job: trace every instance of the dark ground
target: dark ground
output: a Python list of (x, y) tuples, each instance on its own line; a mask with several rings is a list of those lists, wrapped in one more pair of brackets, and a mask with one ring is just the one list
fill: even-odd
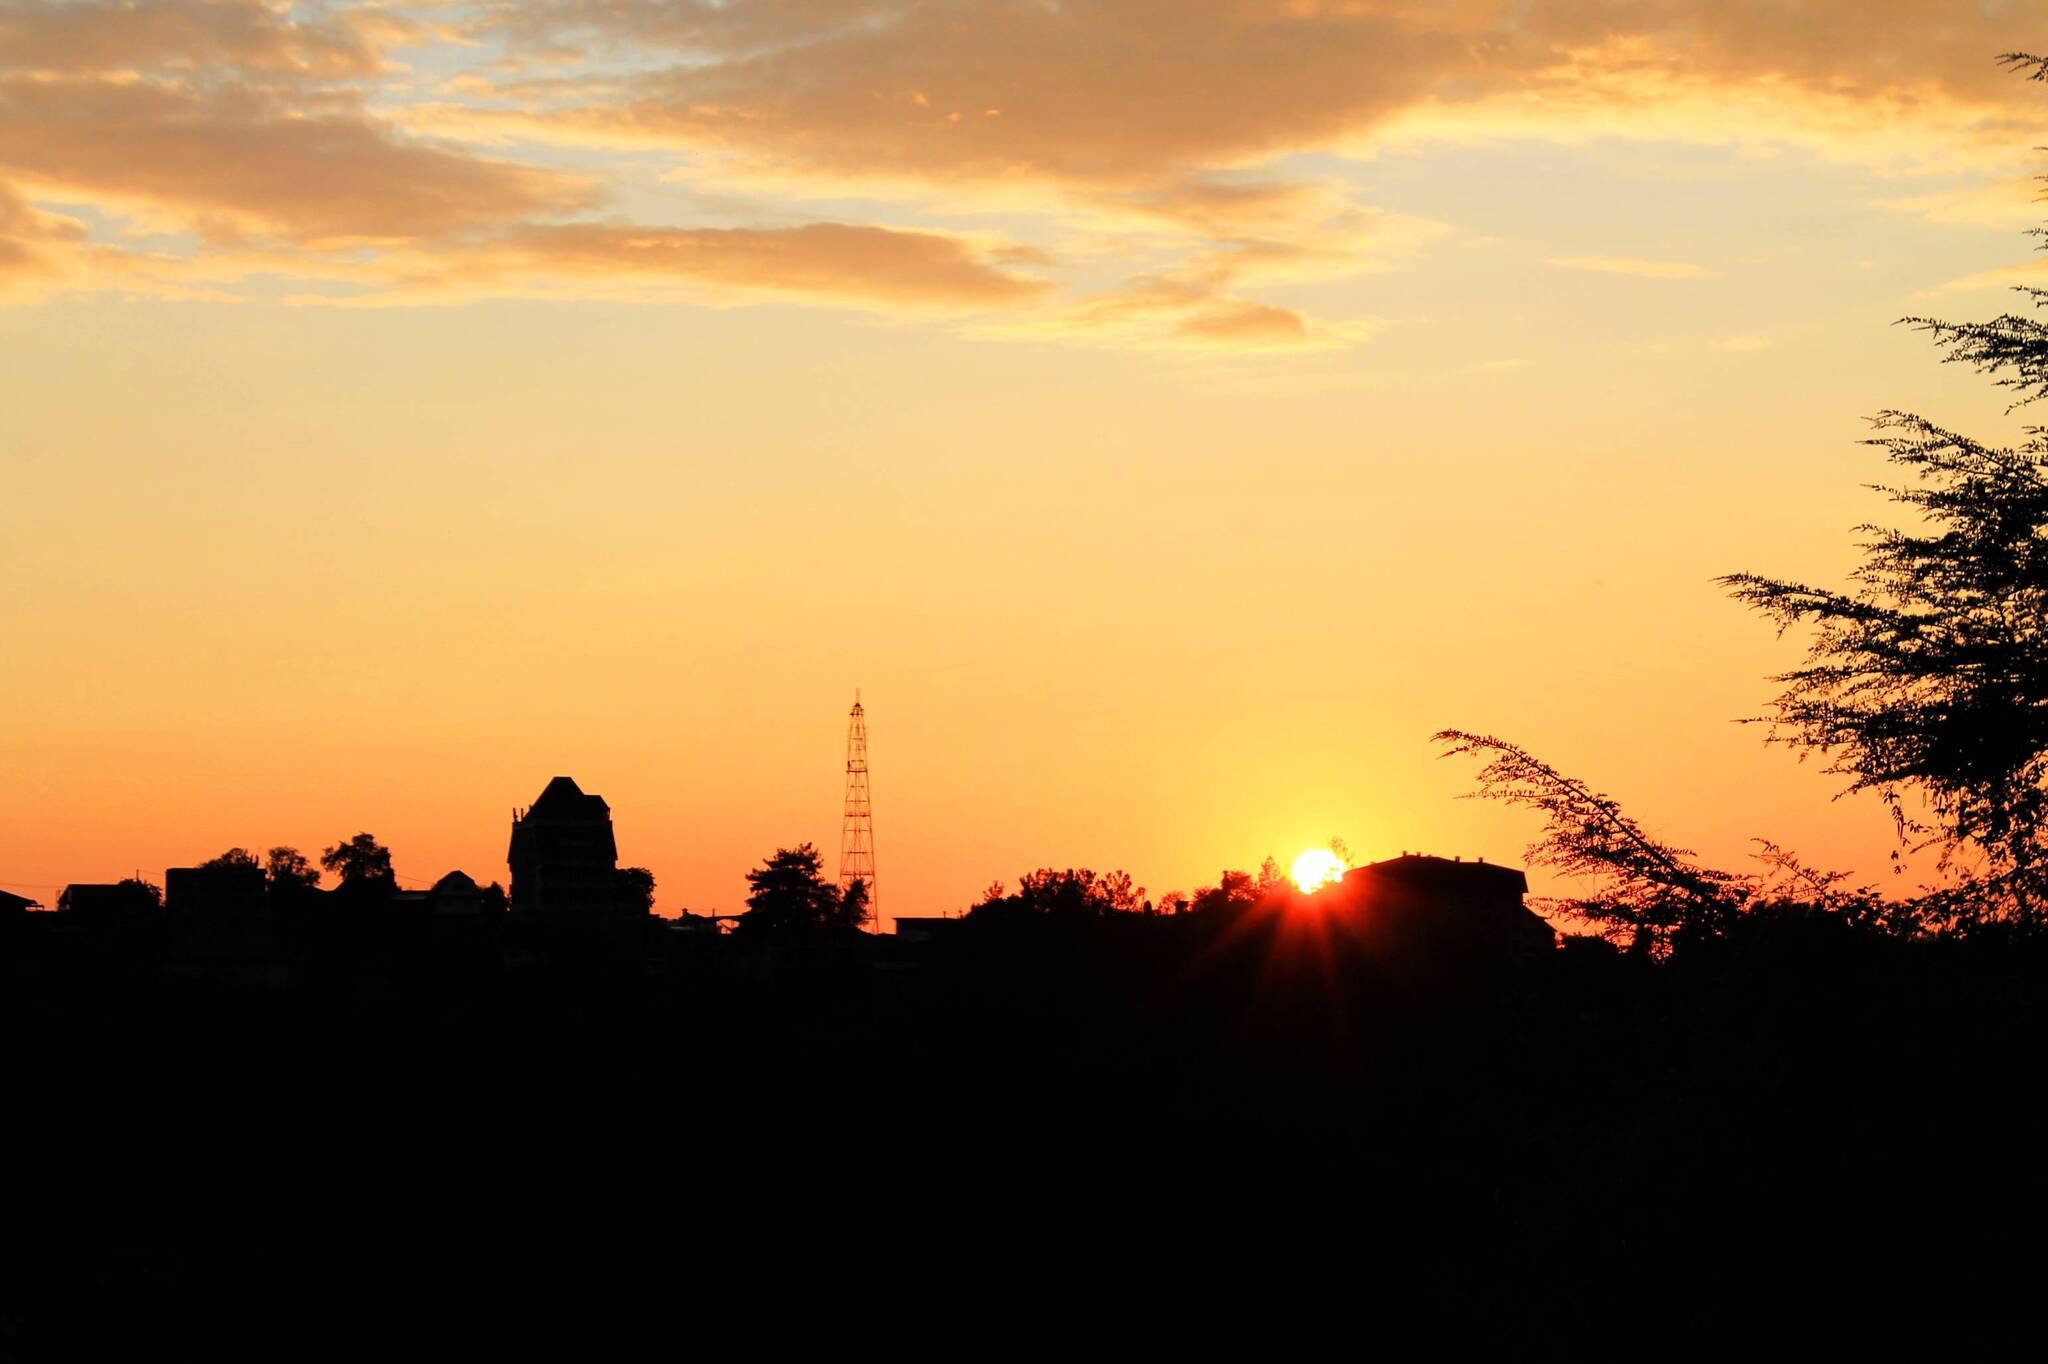
[(332, 1346), (617, 1352), (629, 1347), (1048, 1349), (1372, 1350), (1419, 1332), (1439, 1349), (1479, 1341), (1524, 1354), (1810, 1349), (1926, 1342), (1966, 1355), (2036, 1335), (2042, 1291), (2044, 955), (2037, 947), (1867, 941), (1813, 922), (1777, 925), (1655, 965), (1584, 947), (1519, 962), (1429, 962), (1143, 920), (1011, 928), (882, 959), (861, 947), (771, 954), (720, 941), (669, 956), (662, 974), (566, 966), (363, 1005), (316, 992), (244, 993), (101, 963), (15, 962), (5, 995), (10, 1192), (0, 1350), (16, 1358), (246, 1346), (293, 1355)]

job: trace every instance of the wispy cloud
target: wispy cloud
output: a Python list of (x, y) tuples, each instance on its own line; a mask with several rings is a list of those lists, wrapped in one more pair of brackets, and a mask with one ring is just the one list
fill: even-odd
[(388, 69), (383, 54), (391, 45), (428, 38), (430, 30), (393, 12), (368, 5), (343, 9), (329, 19), (298, 19), (289, 7), (248, 0), (143, 0), (138, 4), (89, 0), (84, 3), (54, 4), (12, 0), (0, 5), (0, 50), (7, 66), (47, 73), (79, 73), (165, 69), (185, 70), (228, 69), (270, 78), (336, 79), (374, 76)]
[(1545, 263), (1556, 267), (1584, 271), (1619, 274), (1654, 279), (1696, 279), (1710, 277), (1715, 273), (1694, 263), (1627, 257), (1589, 255), (1552, 258)]
[(1885, 197), (1876, 201), (1884, 207), (1921, 216), (1932, 222), (1983, 227), (2007, 231), (2032, 225), (2044, 215), (2044, 188), (2040, 179), (2029, 177), (2005, 177), (1988, 182), (1953, 186), (1922, 194)]
[(771, 229), (673, 229), (620, 224), (524, 225), (485, 239), (393, 253), (357, 280), (370, 287), (299, 297), (300, 302), (386, 306), (492, 297), (634, 297), (667, 290), (700, 302), (725, 303), (771, 297), (860, 306), (900, 306), (933, 311), (974, 311), (1020, 304), (1045, 294), (1046, 283), (997, 263), (997, 253), (950, 235), (830, 223)]
[(1924, 298), (1951, 293), (1998, 289), (2007, 290), (2018, 288), (2048, 288), (2048, 258), (2037, 258), (2027, 262), (1964, 276), (1918, 292), (1917, 296)]
[(535, 214), (576, 211), (596, 201), (597, 188), (585, 178), (405, 138), (347, 103), (308, 104), (262, 90), (197, 88), (181, 83), (85, 76), (44, 77), (0, 74), (0, 172), (58, 195), (146, 212), (204, 236), (228, 240), (266, 237), (332, 247), (415, 239), (497, 224)]

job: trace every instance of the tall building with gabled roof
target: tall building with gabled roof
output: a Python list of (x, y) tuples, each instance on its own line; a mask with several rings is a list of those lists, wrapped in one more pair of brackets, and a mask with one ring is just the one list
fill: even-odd
[(609, 912), (619, 906), (617, 871), (618, 856), (609, 806), (599, 795), (584, 793), (571, 777), (555, 776), (529, 808), (514, 813), (508, 856), (511, 878), (510, 907), (514, 912), (543, 913)]

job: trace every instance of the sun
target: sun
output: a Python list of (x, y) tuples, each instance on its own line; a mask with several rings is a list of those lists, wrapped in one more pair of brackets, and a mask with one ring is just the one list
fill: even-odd
[(1327, 849), (1311, 849), (1301, 853), (1294, 861), (1291, 868), (1291, 878), (1302, 892), (1312, 892), (1341, 878), (1347, 869), (1345, 863), (1333, 852)]

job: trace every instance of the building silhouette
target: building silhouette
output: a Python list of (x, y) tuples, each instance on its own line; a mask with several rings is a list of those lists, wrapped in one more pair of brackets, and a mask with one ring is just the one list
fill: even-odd
[[(526, 810), (515, 812), (508, 852), (511, 881), (508, 922), (510, 960), (524, 962), (564, 953), (575, 955), (595, 949), (621, 959), (644, 948), (649, 915), (621, 881), (611, 810), (602, 797), (582, 791), (572, 778), (557, 775)], [(444, 905), (457, 897), (442, 895)]]
[(164, 909), (172, 928), (174, 949), (180, 957), (203, 960), (240, 961), (265, 959), (276, 955), (275, 926), (266, 890), (264, 869), (252, 862), (166, 869)]
[(553, 915), (608, 912), (618, 907), (617, 850), (609, 806), (600, 796), (584, 793), (571, 777), (556, 776), (528, 809), (514, 813), (508, 856), (511, 879), (510, 902), (514, 913)]
[(1548, 922), (1526, 907), (1527, 877), (1520, 869), (1483, 862), (1408, 853), (1355, 868), (1343, 877), (1343, 894), (1364, 908), (1385, 934), (1406, 945), (1461, 954), (1546, 952), (1554, 948), (1556, 936)]
[(115, 883), (74, 883), (66, 886), (60, 894), (57, 906), (58, 912), (82, 921), (115, 922), (141, 915), (153, 915), (161, 906), (150, 890), (137, 881)]

